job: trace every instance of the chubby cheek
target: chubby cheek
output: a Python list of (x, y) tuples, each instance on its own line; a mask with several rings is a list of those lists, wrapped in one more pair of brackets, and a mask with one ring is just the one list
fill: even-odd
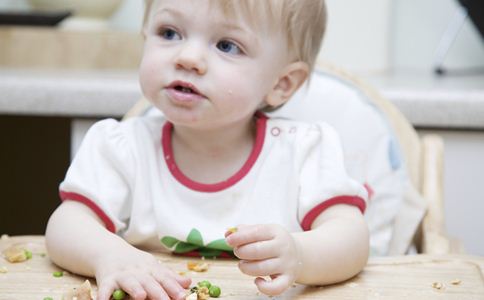
[(139, 78), (140, 84), (143, 94), (148, 100), (153, 101), (157, 96), (161, 87), (161, 83), (159, 81), (159, 77), (157, 73), (157, 62), (155, 61), (149, 56), (145, 54), (141, 62), (139, 70)]
[(234, 112), (238, 112), (245, 111), (249, 112), (259, 108), (260, 104), (264, 98), (265, 89), (257, 80), (253, 80), (254, 77), (248, 76), (235, 76), (230, 79), (225, 78), (218, 81), (220, 89), (219, 90), (224, 100), (223, 103), (231, 107)]

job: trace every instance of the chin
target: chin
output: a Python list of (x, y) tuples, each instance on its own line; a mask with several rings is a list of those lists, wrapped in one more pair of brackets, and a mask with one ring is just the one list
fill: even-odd
[(178, 125), (190, 127), (194, 127), (199, 125), (200, 117), (197, 113), (192, 111), (181, 108), (177, 108), (175, 109), (171, 108), (171, 109), (162, 110), (163, 113), (166, 119), (175, 125)]

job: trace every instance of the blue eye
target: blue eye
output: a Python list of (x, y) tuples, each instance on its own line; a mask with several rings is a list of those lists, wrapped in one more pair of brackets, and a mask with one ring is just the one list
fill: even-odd
[(164, 39), (169, 40), (180, 40), (181, 38), (180, 34), (178, 34), (175, 30), (168, 28), (164, 28), (159, 31), (160, 36)]
[(220, 51), (231, 54), (242, 54), (243, 52), (240, 48), (239, 46), (238, 46), (234, 43), (230, 41), (224, 40), (222, 40), (218, 42), (216, 46)]

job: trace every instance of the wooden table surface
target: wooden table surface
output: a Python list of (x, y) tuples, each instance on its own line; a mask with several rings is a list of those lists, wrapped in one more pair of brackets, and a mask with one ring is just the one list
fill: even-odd
[[(420, 299), (456, 299), (460, 300), (471, 299), (484, 300), (484, 257), (461, 255), (431, 256), (422, 255), (372, 258), (362, 272), (351, 280), (331, 286), (319, 287), (294, 286), (282, 295), (272, 299), (403, 299), (407, 300)], [(52, 272), (62, 270), (53, 265), (46, 254), (43, 236), (20, 236), (0, 239), (0, 251), (15, 244), (25, 247), (34, 253), (32, 259), (19, 263), (11, 263), (0, 257), (0, 268), (7, 269), (5, 273), (0, 272), (0, 300), (41, 300), (45, 297), (51, 297), (56, 300), (62, 299), (62, 294), (71, 288), (80, 285), (86, 278), (67, 273), (63, 277), (57, 278), (52, 275)], [(244, 275), (237, 269), (235, 260), (206, 260), (210, 265), (208, 272), (200, 273), (187, 271), (186, 262), (198, 259), (160, 255), (159, 259), (176, 271), (182, 271), (192, 278), (193, 283), (203, 280), (207, 280), (221, 287), (222, 292), (221, 299), (239, 299), (252, 300), (269, 298), (259, 293), (252, 282), (253, 278)], [(435, 282), (443, 287), (439, 289), (433, 287)], [(95, 288), (95, 280), (91, 278), (90, 282)]]

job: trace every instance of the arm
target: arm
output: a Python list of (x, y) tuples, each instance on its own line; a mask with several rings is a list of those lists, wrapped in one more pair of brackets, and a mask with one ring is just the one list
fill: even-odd
[(367, 225), (361, 212), (356, 207), (347, 205), (335, 205), (324, 212), (316, 219), (310, 231), (291, 234), (299, 246), (302, 265), (302, 270), (297, 279), (297, 283), (324, 285), (343, 281), (352, 277), (359, 273), (367, 263), (369, 252), (369, 234)]
[(46, 232), (46, 243), (50, 258), (60, 266), (75, 273), (90, 277), (95, 276), (99, 287), (98, 300), (108, 300), (115, 288), (122, 288), (135, 299), (144, 299), (148, 296), (152, 299), (169, 299), (168, 296), (174, 299), (184, 299), (186, 289), (190, 284), (190, 279), (183, 277), (164, 267), (150, 254), (137, 249), (118, 236), (106, 230), (102, 222), (89, 208), (82, 204), (74, 201), (64, 201), (49, 219)]
[[(234, 247), (234, 252), (241, 260), (239, 267), (243, 273), (253, 276), (258, 276), (255, 282), (261, 292), (270, 295), (276, 295), (282, 293), (294, 283), (324, 285), (342, 281), (350, 278), (360, 272), (367, 262), (369, 250), (369, 233), (361, 212), (356, 207), (345, 205), (335, 205), (324, 212), (316, 219), (310, 231), (290, 234), (279, 225), (265, 225), (241, 226), (239, 231), (227, 236), (227, 243)], [(270, 276), (273, 281), (267, 281), (259, 276)]]

